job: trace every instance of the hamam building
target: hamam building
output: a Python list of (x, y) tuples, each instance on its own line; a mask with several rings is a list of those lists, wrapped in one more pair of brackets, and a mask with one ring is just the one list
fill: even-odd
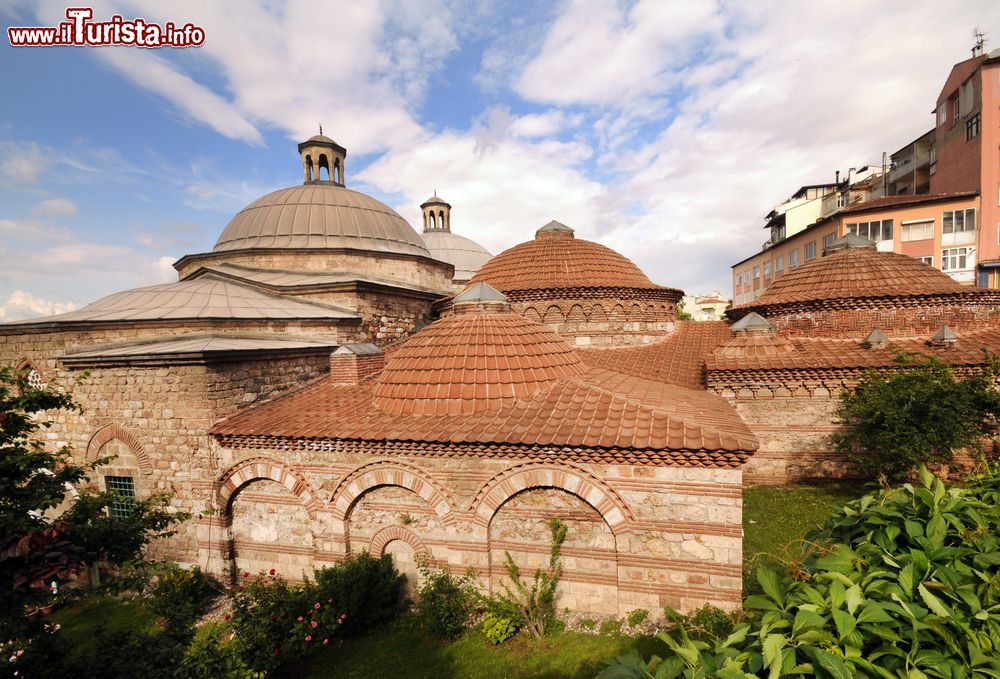
[(630, 261), (554, 222), (493, 260), (471, 241), (450, 239), (450, 206), (435, 197), (423, 204), (424, 238), (388, 206), (345, 187), (346, 149), (320, 134), (299, 145), (305, 183), (265, 195), (234, 216), (211, 252), (188, 255), (177, 261), (178, 282), (114, 294), (74, 312), (0, 326), (0, 364), (29, 367), (35, 380), (69, 386), (82, 411), (61, 414), (47, 434), (52, 445), (69, 444), (82, 461), (116, 455), (96, 472), (96, 484), (141, 496), (168, 491), (175, 506), (196, 515), (160, 552), (221, 574), (275, 567), (290, 578), (359, 550), (390, 554), (410, 573), (419, 555), (493, 584), (502, 576), (505, 550), (529, 571), (548, 556), (547, 518), (557, 516), (570, 525), (561, 607), (616, 616), (635, 608), (734, 606), (741, 600), (741, 470), (758, 443), (727, 400), (704, 389), (704, 363), (709, 353), (732, 334), (724, 324), (676, 322), (677, 290), (654, 284)]

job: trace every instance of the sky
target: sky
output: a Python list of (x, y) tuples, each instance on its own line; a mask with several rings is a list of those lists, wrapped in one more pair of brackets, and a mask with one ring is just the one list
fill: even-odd
[(119, 290), (177, 280), (171, 264), (183, 254), (209, 251), (232, 215), (260, 196), (303, 179), (295, 144), (322, 129), (347, 149), (346, 185), (384, 201), (417, 226), (420, 204), (435, 191), (452, 204), (452, 230), (480, 242), (494, 254), (533, 237), (535, 230), (553, 218), (631, 258), (656, 282), (697, 294), (730, 290), (730, 266), (761, 248), (765, 215), (802, 185), (832, 181), (836, 171), (875, 163), (933, 127), (933, 105), (952, 65), (969, 57), (975, 27), (987, 33), (987, 51), (1000, 47), (1000, 2), (984, 0), (945, 4), (920, 0), (698, 2), (671, 0), (537, 2), (514, 0), (428, 0), (261, 2), (231, 0), (95, 2), (95, 21), (115, 15), (203, 27), (205, 44), (191, 48), (81, 47), (11, 48), (7, 26), (53, 26), (65, 19), (66, 4), (44, 0), (0, 0), (0, 322), (64, 312)]

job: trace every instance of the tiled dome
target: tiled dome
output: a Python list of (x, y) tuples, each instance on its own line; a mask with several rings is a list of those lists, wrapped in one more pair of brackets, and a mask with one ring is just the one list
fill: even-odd
[(747, 307), (760, 307), (827, 300), (932, 295), (968, 292), (969, 288), (963, 286), (941, 271), (910, 256), (889, 252), (880, 252), (872, 248), (846, 247), (790, 270), (775, 282)]
[(263, 196), (239, 212), (229, 223), (214, 247), (215, 252), (257, 248), (317, 249), (328, 248), (347, 248), (375, 252), (430, 256), (419, 234), (395, 211), (368, 195), (336, 185), (322, 183), (285, 188)]
[(575, 238), (572, 229), (556, 222), (551, 222), (536, 232), (536, 239), (515, 246), (499, 254), (480, 268), (470, 282), (486, 282), (504, 292), (523, 290), (613, 287), (621, 288), (664, 289), (654, 283), (630, 260), (606, 246), (591, 241)]
[(387, 356), (386, 365), (374, 388), (374, 405), (391, 414), (457, 415), (498, 408), (533, 395), (552, 386), (559, 378), (583, 374), (586, 368), (578, 356), (563, 339), (543, 326), (511, 313), (505, 303), (483, 298), (456, 302), (454, 313), (424, 328)]

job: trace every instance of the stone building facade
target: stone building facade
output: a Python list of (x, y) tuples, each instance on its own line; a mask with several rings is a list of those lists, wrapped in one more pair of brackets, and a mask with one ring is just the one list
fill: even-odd
[[(498, 585), (506, 551), (528, 572), (543, 563), (548, 549), (547, 519), (557, 516), (570, 526), (560, 608), (617, 616), (636, 608), (695, 608), (707, 602), (730, 608), (740, 603), (742, 468), (757, 442), (726, 400), (703, 389), (704, 356), (729, 333), (724, 324), (675, 323), (680, 291), (655, 285), (627, 259), (554, 223), (540, 230), (537, 239), (508, 251), (486, 280), (502, 285), (505, 266), (532, 284), (503, 294), (474, 277), (489, 253), (476, 252), (477, 259), (449, 259), (450, 233), (450, 205), (435, 197), (423, 205), (428, 224), (423, 238), (390, 208), (345, 186), (346, 150), (320, 134), (299, 146), (305, 183), (263, 196), (233, 217), (211, 252), (188, 255), (177, 261), (178, 282), (117, 293), (68, 314), (0, 325), (0, 363), (33, 369), (34, 380), (71, 390), (82, 411), (60, 414), (47, 434), (51, 445), (69, 445), (82, 462), (112, 456), (91, 481), (102, 488), (127, 480), (136, 497), (169, 492), (173, 506), (195, 516), (156, 552), (221, 574), (275, 567), (290, 579), (359, 550), (392, 554), (400, 568), (414, 576), (418, 557), (463, 573), (470, 567), (488, 585)], [(545, 249), (566, 253), (561, 273), (553, 272)]]

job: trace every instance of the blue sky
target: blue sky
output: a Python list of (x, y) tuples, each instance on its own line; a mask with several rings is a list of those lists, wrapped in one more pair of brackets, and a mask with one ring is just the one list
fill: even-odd
[[(535, 228), (555, 218), (631, 257), (657, 282), (697, 293), (728, 289), (728, 265), (754, 252), (765, 239), (762, 216), (801, 185), (832, 179), (835, 171), (874, 162), (931, 128), (933, 102), (952, 64), (969, 56), (974, 26), (992, 33), (986, 49), (1000, 48), (1000, 5), (987, 0), (950, 5), (928, 2), (669, 2), (469, 2), (438, 0), (367, 2), (160, 2), (133, 0), (94, 4), (95, 18), (122, 16), (201, 25), (207, 33), (204, 47), (186, 50), (125, 48), (13, 48), (0, 42), (0, 322), (68, 310), (120, 289), (176, 279), (171, 263), (185, 253), (209, 250), (233, 213), (265, 192), (302, 181), (294, 142), (314, 133), (317, 124), (348, 149), (347, 184), (384, 200), (416, 225), (419, 203), (435, 190), (453, 204), (453, 230), (476, 239), (495, 253), (533, 236)], [(64, 15), (65, 3), (0, 0), (2, 25), (55, 25)]]

